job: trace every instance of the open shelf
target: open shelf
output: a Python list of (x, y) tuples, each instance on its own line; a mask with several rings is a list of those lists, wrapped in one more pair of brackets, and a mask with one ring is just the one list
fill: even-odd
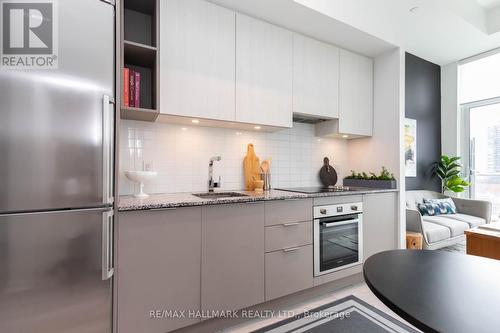
[[(156, 39), (157, 33), (155, 25), (156, 21), (155, 11), (149, 12), (149, 10), (141, 11), (136, 10), (137, 6), (135, 6), (131, 9), (126, 7), (123, 12), (124, 14), (124, 25), (123, 38), (126, 40), (150, 46), (157, 46), (157, 41)], [(131, 0), (126, 0), (125, 6)]]
[(148, 121), (152, 122), (156, 120), (159, 114), (159, 111), (152, 109), (139, 108), (122, 106), (121, 109), (120, 114), (122, 119), (138, 120), (143, 121)]
[(155, 67), (156, 57), (157, 48), (150, 46), (130, 41), (124, 40), (123, 44), (124, 46), (124, 62), (127, 64), (131, 64), (143, 67), (148, 67), (152, 68)]
[[(159, 0), (122, 0), (120, 10), (122, 22), (121, 29), (121, 42), (122, 48), (121, 67), (122, 71), (120, 77), (121, 87), (121, 103), (122, 105), (120, 113), (122, 119), (129, 119), (147, 121), (155, 121), (159, 114), (158, 105), (159, 51), (158, 29), (159, 15)], [(134, 107), (126, 106), (123, 90), (128, 81), (123, 74), (124, 68), (140, 73), (140, 92), (139, 105)]]
[(124, 5), (125, 9), (127, 9), (139, 12), (151, 16), (155, 16), (156, 8), (156, 0), (124, 0)]

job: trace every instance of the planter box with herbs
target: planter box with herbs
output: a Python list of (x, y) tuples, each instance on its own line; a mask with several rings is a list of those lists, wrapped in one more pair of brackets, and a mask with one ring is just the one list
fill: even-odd
[(379, 176), (372, 172), (368, 174), (364, 172), (360, 173), (356, 173), (355, 171), (351, 170), (351, 174), (343, 180), (343, 186), (358, 187), (376, 188), (385, 189), (397, 189), (397, 182), (393, 174), (388, 171), (384, 166), (380, 174)]

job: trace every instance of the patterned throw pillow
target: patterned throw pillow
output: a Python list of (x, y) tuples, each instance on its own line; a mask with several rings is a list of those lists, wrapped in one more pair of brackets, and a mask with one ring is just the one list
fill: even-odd
[(448, 199), (432, 199), (428, 200), (424, 200), (424, 203), (419, 203), (418, 208), (422, 215), (427, 216), (432, 216), (444, 214), (456, 214), (456, 208), (453, 202), (449, 203)]
[(444, 198), (442, 199), (424, 199), (424, 203), (428, 203), (428, 202), (432, 203), (436, 203), (439, 204), (444, 203), (445, 205), (449, 205), (451, 212), (446, 213), (449, 214), (456, 214), (457, 212), (457, 210), (454, 201), (450, 198)]

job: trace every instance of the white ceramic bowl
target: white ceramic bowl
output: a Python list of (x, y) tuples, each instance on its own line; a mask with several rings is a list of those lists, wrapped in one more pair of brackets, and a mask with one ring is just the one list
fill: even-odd
[(147, 194), (143, 191), (144, 183), (150, 181), (156, 177), (158, 172), (154, 171), (133, 171), (129, 170), (131, 171), (125, 171), (125, 174), (128, 179), (139, 184), (139, 192), (133, 195), (138, 198), (145, 198), (149, 196), (148, 194)]

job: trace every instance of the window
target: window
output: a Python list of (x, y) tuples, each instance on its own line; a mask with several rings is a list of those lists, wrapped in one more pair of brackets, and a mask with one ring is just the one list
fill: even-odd
[(498, 219), (500, 212), (500, 52), (486, 57), (460, 65), (459, 70), (459, 89), (464, 133), (463, 140), (463, 160), (466, 176), (472, 184), (468, 193), (469, 197), (481, 200), (488, 200), (492, 202), (494, 218)]
[(473, 61), (462, 64), (459, 68), (459, 76), (460, 74), (459, 86), (460, 104), (464, 104), (496, 97), (500, 97), (500, 52), (492, 55)]
[(466, 106), (464, 110), (469, 124), (469, 133), (468, 137), (469, 143), (469, 159), (468, 163), (469, 169), (469, 179), (472, 184), (470, 191), (470, 197), (481, 200), (487, 200), (493, 202), (493, 213), (496, 218), (500, 213), (500, 98), (496, 102), (482, 103)]

